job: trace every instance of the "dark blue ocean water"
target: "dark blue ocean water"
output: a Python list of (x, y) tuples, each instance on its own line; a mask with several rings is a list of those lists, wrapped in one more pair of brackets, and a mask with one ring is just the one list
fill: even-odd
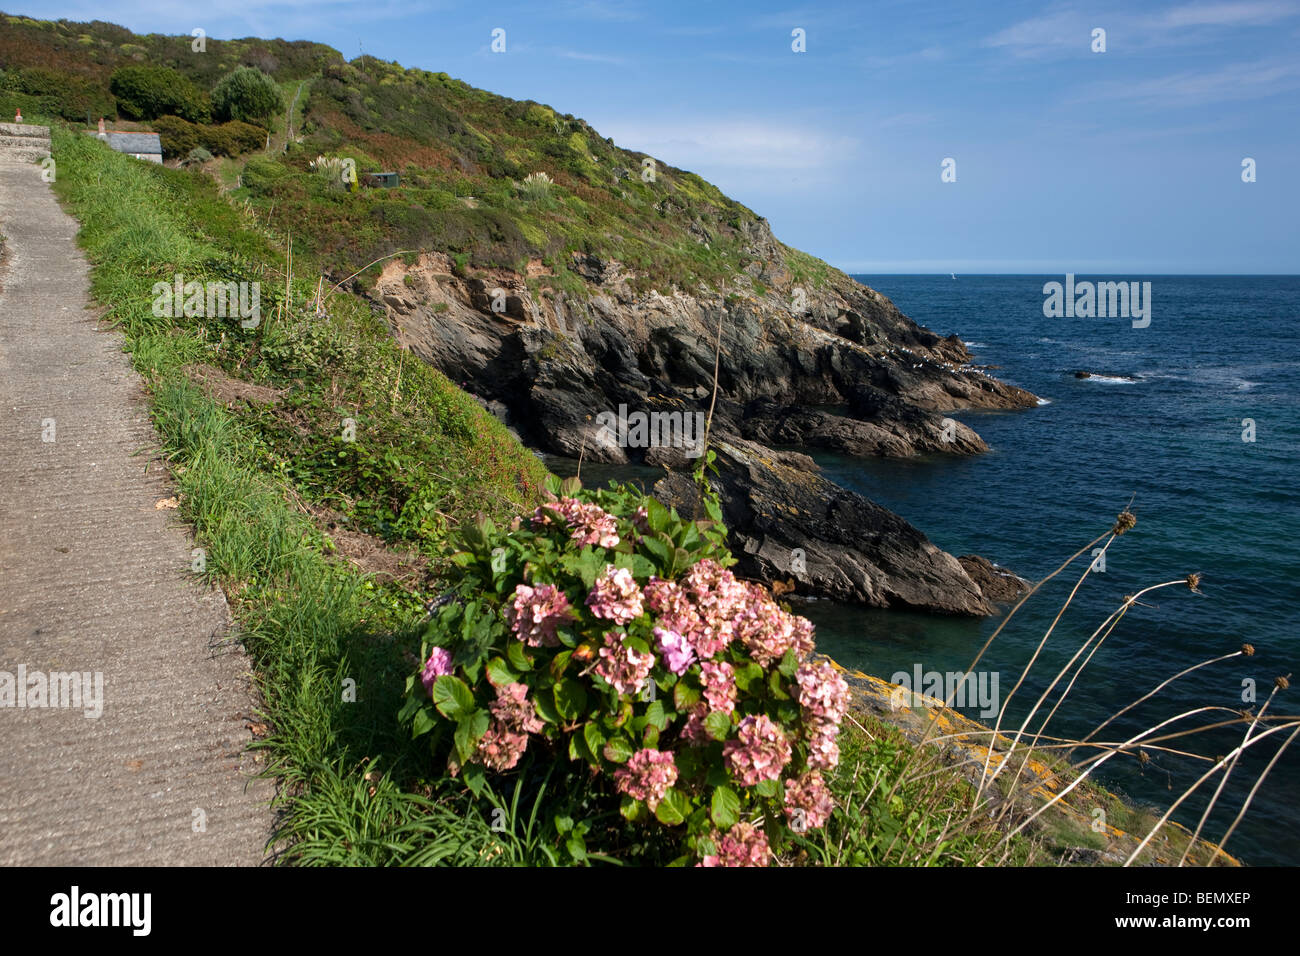
[[(1131, 610), (1097, 653), (1046, 732), (1078, 737), (1179, 669), (1252, 643), (1258, 652), (1194, 672), (1107, 729), (1105, 739), (1123, 739), (1194, 706), (1259, 707), (1277, 676), (1300, 671), (1300, 481), (1300, 277), (1153, 277), (1150, 327), (1135, 330), (1128, 318), (1044, 318), (1043, 284), (1064, 276), (859, 276), (913, 319), (941, 334), (959, 333), (981, 364), (1001, 366), (992, 373), (1048, 400), (1032, 411), (952, 414), (984, 436), (992, 451), (974, 458), (935, 457), (908, 461), (856, 460), (816, 454), (828, 476), (910, 519), (950, 554), (978, 553), (1035, 581), (1107, 528), (1130, 501), (1139, 524), (1110, 547), (1104, 571), (1087, 580), (1010, 709), (1018, 717), (1126, 594), (1197, 571), (1203, 575), (1201, 596), (1180, 585), (1153, 592)], [(806, 612), (818, 625), (818, 645), (843, 663), (886, 677), (898, 670), (963, 670), (997, 623), (855, 609), (816, 601)], [(1300, 864), (1300, 745), (1283, 754), (1227, 848), (1252, 864)], [(1084, 566), (1082, 562), (1022, 608), (978, 668), (998, 671), (1004, 698)], [(1112, 757), (1101, 780), (1141, 801), (1165, 807), (1209, 766), (1152, 751), (1149, 764)], [(1259, 772), (1287, 734), (1280, 732), (1244, 755), (1205, 831), (1214, 840), (1222, 835)], [(1240, 741), (1241, 727), (1169, 743), (1210, 756), (1226, 752)], [(1276, 698), (1269, 712), (1300, 715), (1300, 685)], [(1194, 797), (1175, 818), (1194, 826), (1205, 803)], [(1256, 681), (1258, 703), (1242, 703), (1245, 679)], [(1243, 441), (1243, 419), (1254, 420), (1255, 441)], [(1221, 712), (1178, 725), (1229, 717)], [(1079, 368), (1095, 373), (1092, 379), (1075, 379)], [(1208, 797), (1218, 777), (1201, 788)]]

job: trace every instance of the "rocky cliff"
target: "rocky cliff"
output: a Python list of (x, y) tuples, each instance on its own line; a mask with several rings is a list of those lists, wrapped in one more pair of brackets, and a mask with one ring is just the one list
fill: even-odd
[[(584, 294), (560, 292), (533, 282), (547, 273), (536, 260), (525, 274), (504, 270), (461, 270), (445, 254), (424, 254), (412, 265), (396, 259), (386, 265), (373, 291), (402, 344), (477, 395), (531, 447), (589, 460), (662, 464), (672, 469), (655, 493), (688, 509), (692, 491), (682, 475), (699, 451), (654, 429), (623, 432), (609, 427), (610, 417), (673, 413), (702, 419), (710, 407), (716, 355), (719, 386), (711, 438), (720, 455), (718, 486), (742, 571), (762, 580), (796, 578), (802, 592), (880, 606), (905, 606), (959, 614), (989, 614), (993, 601), (959, 562), (898, 516), (820, 477), (810, 457), (780, 453), (775, 448), (823, 449), (849, 455), (975, 454), (988, 448), (974, 431), (944, 414), (964, 408), (1027, 408), (1036, 397), (974, 369), (960, 339), (942, 337), (909, 320), (883, 295), (835, 272), (820, 285), (798, 283), (785, 265), (787, 256), (761, 219), (748, 230), (748, 268), (729, 288), (633, 292), (630, 273), (618, 262), (575, 252), (571, 269), (586, 280)], [(788, 559), (794, 548), (802, 548), (806, 570), (793, 570)]]

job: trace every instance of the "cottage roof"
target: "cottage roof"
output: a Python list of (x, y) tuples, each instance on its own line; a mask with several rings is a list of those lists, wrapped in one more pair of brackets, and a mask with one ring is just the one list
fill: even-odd
[(137, 154), (161, 154), (162, 150), (159, 133), (127, 132), (109, 132), (104, 135), (110, 147), (119, 152)]

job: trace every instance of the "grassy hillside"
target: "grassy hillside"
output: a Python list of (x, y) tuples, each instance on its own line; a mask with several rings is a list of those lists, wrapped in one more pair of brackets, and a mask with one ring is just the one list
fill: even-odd
[[(243, 171), (241, 195), (274, 219), (283, 234), (291, 232), (325, 272), (340, 279), (380, 256), (404, 249), (437, 249), (453, 255), (462, 268), (504, 267), (524, 273), (530, 259), (540, 264), (538, 284), (583, 293), (587, 289), (570, 267), (573, 251), (617, 259), (634, 274), (633, 288), (719, 286), (744, 277), (746, 234), (758, 228), (758, 216), (696, 175), (617, 147), (582, 120), (538, 103), (500, 97), (448, 77), (363, 56), (346, 63), (338, 52), (316, 43), (253, 40), (206, 40), (206, 52), (192, 53), (190, 37), (138, 36), (111, 24), (52, 22), (3, 15), (0, 31), (0, 113), (21, 105), (31, 114), (83, 121), (87, 113), (114, 116), (113, 72), (125, 66), (170, 68), (195, 87), (200, 97), (237, 66), (255, 66), (274, 78), (294, 112), (271, 123), (273, 155), (255, 158), (247, 169), (220, 170), (232, 186)], [(397, 189), (343, 189), (335, 176), (311, 172), (310, 164), (321, 155), (353, 160), (363, 185), (367, 172), (401, 171), (403, 184)], [(829, 266), (794, 250), (782, 250), (792, 275), (814, 283), (830, 274)]]

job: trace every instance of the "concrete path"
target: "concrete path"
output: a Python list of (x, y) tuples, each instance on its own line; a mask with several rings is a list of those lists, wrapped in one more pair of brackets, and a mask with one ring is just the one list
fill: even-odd
[[(270, 782), (249, 780), (259, 765), (244, 753), (254, 712), (248, 661), (230, 639), (224, 596), (201, 585), (190, 571), (192, 542), (171, 509), (156, 506), (175, 495), (156, 456), (156, 437), (144, 407), (141, 381), (121, 351), (122, 335), (97, 329), (96, 313), (88, 310), (88, 265), (74, 242), (78, 224), (61, 210), (35, 163), (9, 160), (0, 149), (0, 228), (6, 252), (0, 264), (0, 865), (255, 865), (262, 861), (272, 825)], [(56, 680), (45, 695), (51, 672), (79, 672), (83, 680)]]

